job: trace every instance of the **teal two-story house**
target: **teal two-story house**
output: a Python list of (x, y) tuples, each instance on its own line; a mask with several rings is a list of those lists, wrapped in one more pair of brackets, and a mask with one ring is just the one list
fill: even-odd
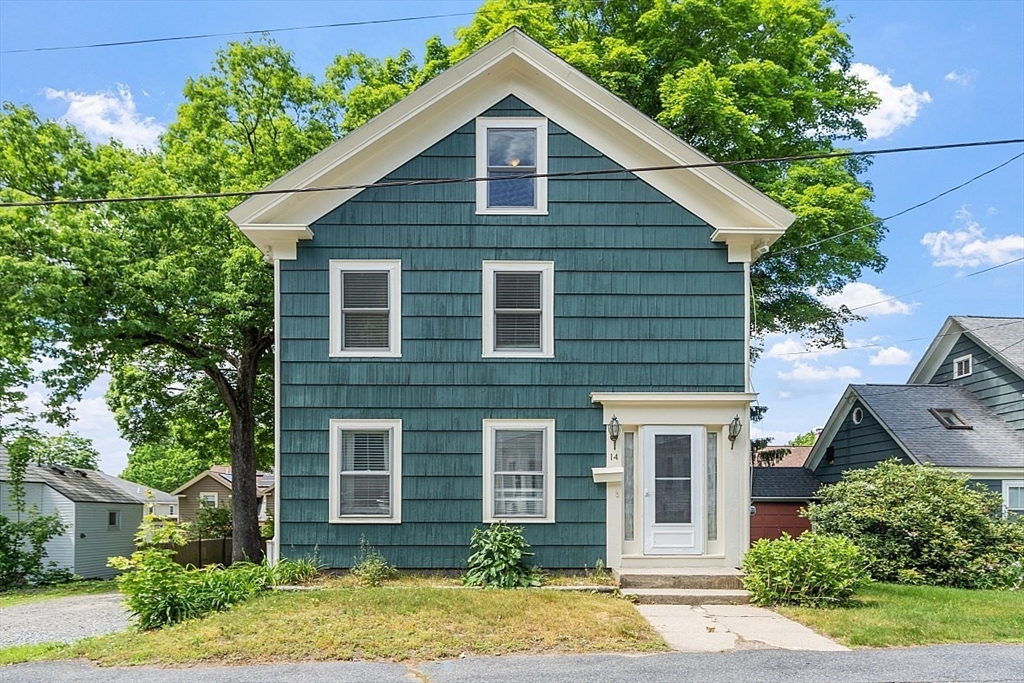
[(349, 567), (363, 537), (400, 568), (464, 568), (472, 529), (501, 519), (524, 527), (539, 564), (548, 568), (581, 568), (600, 559), (610, 567), (737, 567), (748, 544), (749, 476), (749, 267), (789, 226), (794, 216), (724, 169), (711, 167), (629, 172), (622, 170), (707, 164), (709, 160), (517, 30), (511, 30), (272, 184), (269, 189), (338, 188), (327, 191), (254, 196), (231, 211), (230, 217), (274, 265), (276, 322), (276, 556), (289, 557), (313, 554), (332, 567)]

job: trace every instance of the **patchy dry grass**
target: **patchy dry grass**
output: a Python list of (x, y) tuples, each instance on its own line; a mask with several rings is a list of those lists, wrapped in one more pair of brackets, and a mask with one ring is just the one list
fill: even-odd
[(992, 591), (884, 584), (873, 584), (857, 594), (854, 604), (846, 608), (822, 609), (789, 607), (779, 608), (779, 612), (849, 646), (856, 647), (887, 647), (950, 643), (1024, 643), (1024, 591)]
[(111, 593), (117, 591), (117, 584), (112, 580), (82, 580), (57, 585), (0, 592), (0, 608), (10, 607), (54, 598), (94, 594)]
[(122, 633), (85, 640), (62, 651), (59, 656), (84, 657), (104, 665), (160, 664), (174, 666), (200, 663), (233, 664), (288, 661), (353, 660), (421, 661), (456, 657), (463, 653), (474, 655), (605, 652), (647, 652), (667, 650), (665, 643), (628, 602), (606, 596), (541, 590), (497, 591), (434, 587), (401, 588), (392, 586), (375, 589), (335, 588), (297, 593), (274, 593), (261, 596), (236, 609), (148, 633)]

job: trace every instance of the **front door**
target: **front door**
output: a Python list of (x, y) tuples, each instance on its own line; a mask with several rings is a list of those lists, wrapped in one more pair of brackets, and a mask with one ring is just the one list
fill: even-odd
[(689, 554), (702, 554), (704, 549), (704, 498), (705, 462), (704, 445), (706, 438), (702, 427), (648, 426), (641, 428), (643, 453), (644, 553), (656, 555)]

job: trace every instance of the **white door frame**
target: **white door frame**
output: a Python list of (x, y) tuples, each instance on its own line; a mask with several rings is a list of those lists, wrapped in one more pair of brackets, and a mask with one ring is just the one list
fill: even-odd
[[(704, 552), (706, 513), (705, 509), (706, 463), (706, 434), (703, 426), (648, 425), (640, 427), (640, 439), (642, 446), (642, 485), (643, 503), (642, 507), (643, 551), (645, 555), (698, 555)], [(690, 435), (691, 459), (690, 475), (691, 495), (690, 523), (656, 523), (655, 518), (656, 504), (655, 465), (655, 438), (659, 435)]]

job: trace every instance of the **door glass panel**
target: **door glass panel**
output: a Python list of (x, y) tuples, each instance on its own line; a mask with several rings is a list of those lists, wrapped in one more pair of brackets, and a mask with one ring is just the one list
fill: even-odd
[(623, 483), (624, 535), (624, 541), (634, 541), (634, 534), (635, 501), (634, 496), (635, 487), (634, 476), (634, 455), (635, 433), (631, 432), (623, 432), (623, 455), (624, 477)]
[(678, 435), (660, 434), (655, 436), (655, 523), (692, 523), (692, 485), (691, 474), (692, 460), (691, 435)]
[(707, 472), (707, 487), (706, 498), (707, 520), (707, 540), (712, 541), (717, 540), (717, 470), (718, 466), (717, 455), (717, 433), (709, 432), (707, 436), (706, 468)]

